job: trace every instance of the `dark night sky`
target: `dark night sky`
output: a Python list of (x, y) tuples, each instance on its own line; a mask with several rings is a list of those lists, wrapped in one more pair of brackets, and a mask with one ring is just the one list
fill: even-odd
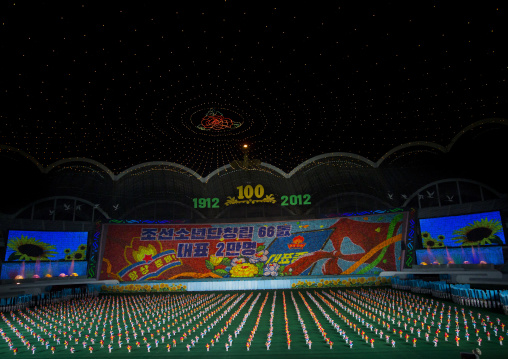
[[(240, 143), (251, 143), (253, 156), (288, 172), (300, 163), (314, 156), (330, 152), (351, 152), (375, 161), (392, 148), (413, 141), (430, 141), (446, 147), (454, 136), (469, 125), (490, 118), (508, 119), (508, 50), (506, 44), (508, 31), (507, 6), (487, 2), (475, 2), (475, 7), (448, 1), (394, 2), (308, 2), (298, 5), (293, 2), (273, 2), (269, 5), (251, 1), (162, 2), (70, 1), (3, 1), (0, 6), (0, 50), (4, 64), (0, 71), (0, 144), (24, 151), (46, 166), (62, 158), (85, 157), (101, 162), (117, 173), (139, 163), (157, 160), (182, 164), (204, 175), (241, 157)], [(210, 108), (232, 121), (228, 122), (215, 117), (221, 125), (235, 123), (237, 127), (219, 130), (198, 128)]]

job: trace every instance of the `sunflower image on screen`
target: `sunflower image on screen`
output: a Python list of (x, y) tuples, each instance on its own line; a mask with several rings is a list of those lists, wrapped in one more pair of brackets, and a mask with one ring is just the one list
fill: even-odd
[(65, 260), (69, 261), (76, 260), (82, 260), (86, 259), (86, 250), (87, 246), (84, 244), (80, 244), (77, 250), (73, 251), (69, 248), (64, 249), (65, 256)]
[(426, 248), (444, 248), (444, 242), (445, 236), (443, 235), (438, 235), (437, 238), (433, 238), (429, 232), (423, 232), (422, 234), (423, 246)]
[(495, 244), (503, 244), (503, 242), (497, 234), (502, 231), (502, 227), (501, 222), (493, 219), (484, 218), (454, 231), (455, 236), (451, 239), (458, 245), (463, 246), (471, 246)]
[(38, 231), (10, 230), (8, 235), (7, 246), (4, 260), (8, 262), (17, 261), (85, 261), (86, 257), (88, 232), (62, 232)]
[(54, 252), (55, 246), (41, 241), (35, 238), (22, 235), (19, 237), (10, 238), (8, 242), (7, 247), (13, 251), (9, 256), (7, 260), (10, 261), (23, 261), (50, 260), (55, 257), (56, 251)]
[(505, 237), (503, 232), (501, 215), (498, 210), (493, 212), (484, 212), (453, 216), (420, 219), (421, 241), (423, 249), (434, 249), (460, 247), (495, 246), (505, 244)]

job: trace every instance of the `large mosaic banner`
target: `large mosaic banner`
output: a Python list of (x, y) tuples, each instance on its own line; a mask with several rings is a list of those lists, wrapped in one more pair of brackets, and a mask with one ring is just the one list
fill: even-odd
[(377, 274), (383, 271), (392, 271), (400, 268), (401, 242), (405, 235), (407, 212), (340, 218), (333, 218), (314, 220), (259, 223), (229, 224), (105, 224), (103, 232), (104, 250), (100, 279), (115, 279), (122, 281), (160, 280), (191, 278), (224, 278), (364, 274)]

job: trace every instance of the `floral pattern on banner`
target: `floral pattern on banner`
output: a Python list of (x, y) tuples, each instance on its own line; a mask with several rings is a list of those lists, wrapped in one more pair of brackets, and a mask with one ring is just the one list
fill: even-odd
[(325, 288), (348, 287), (375, 286), (391, 285), (391, 279), (388, 277), (357, 277), (359, 278), (352, 277), (354, 278), (336, 279), (331, 280), (323, 279), (318, 280), (320, 281), (304, 280), (300, 280), (291, 284), (291, 288), (297, 289), (314, 288)]
[(205, 262), (206, 267), (212, 271), (212, 273), (224, 278), (230, 277), (233, 278), (244, 278), (265, 276), (266, 277), (291, 275), (284, 272), (285, 266), (277, 263), (266, 263), (268, 259), (267, 255), (269, 254), (264, 245), (262, 245), (257, 247), (255, 254), (245, 257), (241, 256), (237, 257), (232, 260), (226, 257), (219, 257), (212, 255)]
[(187, 285), (177, 284), (158, 283), (153, 285), (147, 284), (139, 284), (117, 285), (101, 285), (101, 292), (108, 293), (147, 293), (170, 292), (183, 292), (187, 291)]

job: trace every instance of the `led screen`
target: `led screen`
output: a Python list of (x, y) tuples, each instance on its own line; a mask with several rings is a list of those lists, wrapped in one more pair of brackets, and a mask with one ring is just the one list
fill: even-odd
[(468, 247), (443, 249), (428, 249), (416, 250), (417, 263), (422, 264), (492, 264), (496, 265), (505, 263), (501, 247), (482, 247), (480, 248), (472, 246)]
[(86, 260), (86, 255), (88, 232), (62, 232), (10, 230), (8, 235), (5, 261), (81, 261)]
[(331, 219), (237, 224), (204, 224), (200, 225), (186, 224), (104, 224), (105, 246), (100, 279), (116, 279), (120, 281), (159, 280), (167, 279), (204, 278), (267, 277), (349, 274), (375, 274), (387, 270), (396, 270), (400, 264), (400, 244), (405, 230), (406, 216), (405, 212)]
[(500, 245), (505, 244), (505, 239), (503, 231), (501, 217), (499, 212), (485, 212), (483, 213), (472, 214), (457, 216), (423, 219), (420, 219), (420, 226), (422, 241), (423, 248), (439, 248), (469, 246)]

